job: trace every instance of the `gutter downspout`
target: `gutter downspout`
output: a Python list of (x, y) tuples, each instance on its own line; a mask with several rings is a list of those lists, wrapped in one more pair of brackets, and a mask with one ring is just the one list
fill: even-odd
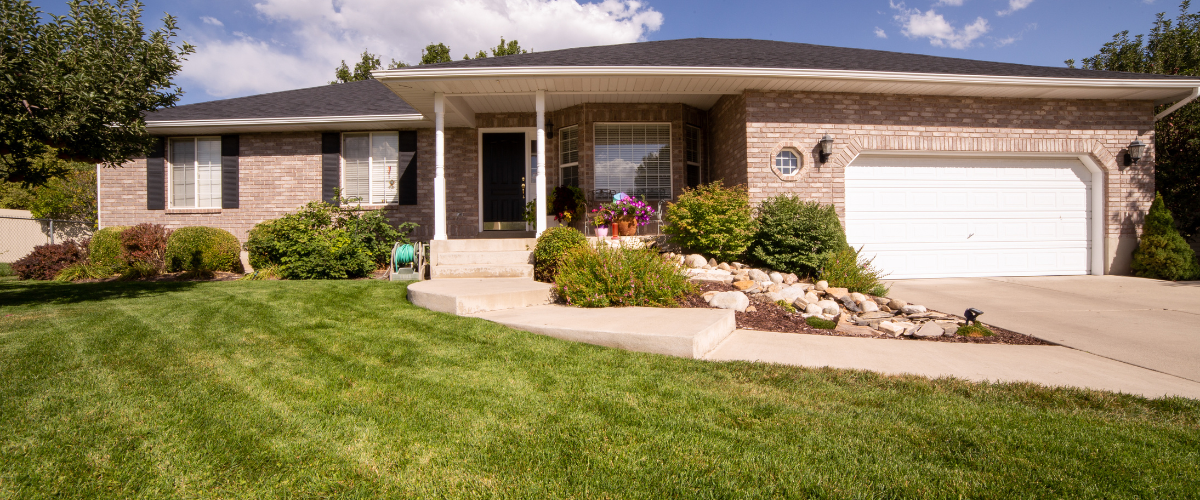
[(1155, 116), (1155, 122), (1164, 118), (1180, 108), (1190, 103), (1194, 100), (1200, 97), (1200, 86), (1192, 90), (1191, 94)]

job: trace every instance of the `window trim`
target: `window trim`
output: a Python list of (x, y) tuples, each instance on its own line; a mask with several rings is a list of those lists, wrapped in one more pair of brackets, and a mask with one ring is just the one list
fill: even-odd
[[(203, 140), (216, 141), (220, 150), (221, 136), (200, 135), (196, 136), (172, 137), (167, 139), (164, 151), (165, 174), (167, 187), (166, 192), (166, 202), (165, 207), (170, 210), (201, 210), (206, 212), (223, 209), (223, 196), (221, 155), (218, 155), (216, 182), (219, 194), (215, 206), (199, 206), (199, 177), (200, 171), (198, 163), (198, 141)], [(175, 165), (172, 160), (174, 142), (188, 140), (193, 140), (193, 158), (192, 162), (194, 181), (197, 191), (195, 198), (195, 204), (191, 206), (176, 206), (174, 199), (174, 193), (175, 189), (173, 177), (173, 169)]]
[[(767, 161), (767, 165), (770, 171), (781, 180), (787, 182), (793, 182), (799, 179), (807, 166), (799, 144), (791, 142), (785, 142), (777, 144), (773, 149)], [(777, 156), (784, 151), (787, 151), (795, 155), (797, 163), (796, 169), (793, 173), (789, 174), (782, 173), (776, 165)]]
[[(367, 130), (363, 131), (353, 131), (341, 132), (339, 136), (339, 196), (346, 199), (346, 159), (345, 136), (367, 134), (369, 139), (368, 152), (372, 150), (374, 134), (396, 134), (398, 140), (400, 131), (390, 130)], [(392, 205), (399, 206), (399, 198), (400, 179), (399, 164), (397, 164), (395, 182), (396, 180), (396, 202), (374, 202), (370, 201), (371, 191), (371, 186), (374, 164), (374, 157), (368, 153), (367, 195), (365, 200), (357, 202), (357, 205), (373, 207), (384, 207)]]
[[(579, 157), (581, 153), (579, 131), (579, 124), (572, 125), (559, 128), (558, 133), (559, 138), (557, 156), (558, 156), (559, 182), (559, 186), (565, 186), (566, 175), (563, 173), (566, 168), (575, 167), (576, 171), (575, 177), (576, 181), (576, 188), (579, 184)], [(575, 143), (575, 162), (563, 162), (563, 156), (566, 151), (562, 148), (565, 137), (564, 132), (569, 129), (574, 129)]]
[[(594, 185), (599, 176), (599, 163), (596, 158), (597, 150), (597, 143), (598, 125), (659, 125), (666, 126), (668, 131), (667, 144), (671, 157), (668, 163), (669, 165), (668, 185), (666, 186), (668, 190), (667, 196), (660, 200), (672, 200), (675, 194), (674, 185), (675, 170), (674, 169), (675, 155), (673, 139), (674, 135), (674, 127), (672, 122), (648, 121), (639, 121), (635, 122), (592, 122), (592, 129), (593, 139), (592, 158), (593, 180), (593, 189), (604, 189)], [(685, 165), (686, 163), (686, 150), (685, 152)], [(660, 201), (658, 198), (653, 201)]]
[[(703, 132), (701, 128), (697, 126), (685, 124), (684, 127), (684, 142), (685, 164), (689, 165), (702, 166), (704, 157), (703, 152)], [(687, 158), (688, 149), (687, 144), (687, 133), (689, 129), (695, 130), (697, 135), (696, 144), (696, 151), (697, 161), (694, 162)]]

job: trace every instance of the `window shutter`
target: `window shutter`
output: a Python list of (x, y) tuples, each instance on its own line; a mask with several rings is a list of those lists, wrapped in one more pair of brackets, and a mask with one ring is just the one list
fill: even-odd
[(240, 164), (239, 135), (223, 135), (221, 139), (221, 173), (222, 209), (239, 209), (239, 170)]
[(147, 210), (165, 210), (166, 183), (165, 178), (164, 138), (157, 137), (146, 159), (146, 178)]
[(417, 131), (399, 131), (398, 156), (397, 168), (399, 169), (398, 204), (403, 205), (417, 205), (417, 199)]
[(331, 203), (335, 202), (336, 193), (340, 183), (340, 167), (341, 139), (339, 133), (322, 133), (322, 200)]

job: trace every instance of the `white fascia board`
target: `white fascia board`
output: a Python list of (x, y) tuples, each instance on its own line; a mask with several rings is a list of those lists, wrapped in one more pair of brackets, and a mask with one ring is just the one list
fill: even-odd
[(574, 67), (552, 66), (533, 66), (527, 67), (453, 68), (427, 68), (399, 69), (372, 72), (376, 79), (398, 83), (407, 80), (447, 80), (484, 78), (585, 77), (594, 76), (673, 77), (783, 78), (886, 81), (921, 83), (943, 83), (965, 85), (1005, 85), (1051, 87), (1180, 89), (1182, 93), (1200, 86), (1200, 79), (1110, 79), (1088, 78), (1033, 77), (946, 74), (778, 68), (673, 67), (651, 66), (582, 66)]
[(390, 115), (325, 116), (321, 117), (290, 117), (268, 118), (236, 119), (186, 120), (156, 121), (146, 121), (147, 128), (158, 129), (167, 129), (189, 127), (237, 127), (275, 125), (328, 124), (349, 123), (378, 122), (419, 121), (424, 120), (423, 114)]

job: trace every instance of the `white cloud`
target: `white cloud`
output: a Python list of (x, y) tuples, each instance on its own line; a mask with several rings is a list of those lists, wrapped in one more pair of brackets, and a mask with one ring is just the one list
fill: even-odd
[(877, 27), (875, 27), (874, 32), (875, 36), (879, 38), (884, 38), (886, 40), (887, 36), (886, 31), (881, 28)]
[(1038, 23), (1028, 23), (1024, 29), (1017, 33), (1001, 39), (995, 39), (994, 46), (998, 48), (1010, 45), (1022, 39), (1024, 34), (1028, 33), (1030, 31), (1038, 29)]
[(938, 0), (939, 1), (933, 5), (935, 6), (963, 6), (963, 0)]
[(970, 47), (976, 39), (989, 32), (990, 28), (986, 19), (979, 17), (973, 22), (960, 29), (956, 28), (942, 16), (931, 9), (923, 13), (918, 9), (906, 9), (904, 3), (896, 4), (891, 2), (890, 6), (900, 12), (893, 17), (901, 26), (901, 33), (910, 38), (928, 38), (931, 44), (938, 47), (947, 47), (961, 50)]
[(286, 37), (275, 34), (269, 41), (243, 35), (234, 39), (207, 38), (189, 34), (198, 50), (185, 63), (180, 78), (186, 89), (203, 92), (215, 97), (227, 97), (321, 85), (332, 79), (333, 70), (342, 59), (352, 65), (364, 49), (379, 55), (385, 64), (392, 58), (414, 64), (421, 58), (421, 49), (430, 43), (442, 42), (451, 47), (453, 59), (496, 45), (502, 37), (519, 40), (523, 49), (541, 51), (582, 46), (635, 42), (661, 27), (664, 15), (637, 0), (603, 0), (597, 3), (581, 3), (577, 0), (448, 0), (436, 2), (417, 0), (264, 0), (254, 5), (260, 16), (289, 32)]
[(202, 16), (201, 19), (205, 24), (209, 24), (219, 26), (223, 26), (223, 23), (219, 20), (213, 17), (207, 16)]
[(1009, 0), (1009, 8), (1005, 10), (1001, 11), (997, 11), (997, 15), (1002, 16), (1006, 16), (1011, 14), (1017, 11), (1025, 8), (1029, 6), (1034, 0)]

